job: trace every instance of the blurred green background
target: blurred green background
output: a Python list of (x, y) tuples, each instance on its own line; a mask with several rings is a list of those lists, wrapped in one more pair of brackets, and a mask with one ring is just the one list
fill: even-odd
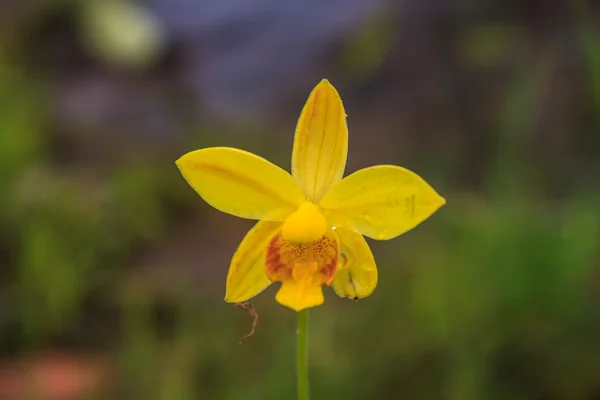
[(294, 359), (295, 313), (275, 303), (273, 286), (252, 302), (261, 318), (255, 335), (240, 345), (252, 322), (248, 314), (222, 301), (229, 259), (252, 222), (221, 214), (204, 203), (183, 180), (173, 162), (185, 152), (205, 146), (234, 146), (257, 153), (288, 169), (296, 120), (309, 91), (321, 78), (329, 78), (344, 98), (350, 131), (348, 173), (373, 164), (396, 163), (421, 174), (449, 203), (420, 227), (391, 242), (371, 242), (381, 280), (373, 296), (355, 303), (327, 291), (325, 304), (311, 311), (310, 344), (312, 391), (315, 399), (514, 399), (519, 400), (600, 399), (600, 15), (598, 5), (581, 0), (464, 1), (422, 0), (388, 1), (352, 0), (309, 1), (107, 0), (3, 0), (0, 9), (0, 399), (291, 399), (295, 396)]

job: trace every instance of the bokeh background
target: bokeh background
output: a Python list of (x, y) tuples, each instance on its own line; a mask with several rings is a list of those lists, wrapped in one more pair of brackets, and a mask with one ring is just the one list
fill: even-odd
[(351, 133), (347, 173), (375, 164), (394, 163), (417, 171), (447, 199), (447, 205), (418, 228), (391, 242), (370, 242), (380, 270), (380, 285), (371, 297), (355, 303), (326, 292), (326, 304), (311, 311), (310, 339), (312, 391), (315, 399), (375, 399), (522, 400), (600, 399), (600, 15), (597, 3), (580, 0), (403, 0), (254, 1), (234, 0), (2, 0), (0, 6), (0, 399), (291, 399), (295, 396), (294, 359), (295, 314), (274, 302), (274, 286), (253, 301), (260, 318), (256, 334), (241, 345), (237, 341), (252, 328), (250, 315), (222, 300), (229, 259), (252, 222), (221, 214), (204, 203), (183, 180), (173, 162), (185, 152), (207, 146), (234, 146), (257, 153), (288, 169), (296, 119), (310, 90), (321, 78), (329, 78), (344, 98)]

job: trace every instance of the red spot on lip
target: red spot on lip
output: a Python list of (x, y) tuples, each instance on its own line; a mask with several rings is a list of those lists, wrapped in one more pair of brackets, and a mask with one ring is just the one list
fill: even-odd
[(292, 279), (292, 272), (298, 263), (316, 262), (318, 266), (318, 274), (321, 276), (322, 282), (328, 286), (332, 285), (337, 267), (339, 256), (339, 249), (335, 232), (332, 231), (317, 241), (310, 243), (298, 245), (284, 240), (280, 234), (275, 235), (269, 242), (265, 251), (265, 271), (268, 277), (272, 281), (283, 281)]
[(282, 262), (281, 255), (279, 251), (279, 247), (280, 235), (276, 234), (270, 241), (267, 246), (265, 253), (265, 271), (268, 278), (273, 282), (277, 280), (281, 277), (282, 273), (285, 273), (285, 266)]

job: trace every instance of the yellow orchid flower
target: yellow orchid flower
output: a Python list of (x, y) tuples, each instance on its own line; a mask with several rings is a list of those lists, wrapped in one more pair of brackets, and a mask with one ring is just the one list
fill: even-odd
[(301, 113), (296, 130), (293, 149), (291, 174), (261, 157), (239, 149), (223, 147), (206, 148), (186, 153), (176, 163), (185, 179), (206, 202), (220, 211), (244, 218), (259, 220), (242, 241), (232, 259), (227, 278), (225, 301), (235, 303), (243, 302), (257, 295), (273, 282), (282, 282), (276, 298), (279, 303), (297, 311), (320, 305), (324, 302), (322, 285), (332, 286), (338, 296), (359, 299), (369, 296), (376, 287), (378, 275), (373, 255), (363, 235), (378, 240), (392, 239), (410, 230), (426, 219), (445, 203), (444, 199), (418, 175), (399, 166), (381, 165), (360, 170), (342, 179), (346, 163), (348, 140), (346, 116), (339, 93), (327, 80), (322, 80), (311, 93)]

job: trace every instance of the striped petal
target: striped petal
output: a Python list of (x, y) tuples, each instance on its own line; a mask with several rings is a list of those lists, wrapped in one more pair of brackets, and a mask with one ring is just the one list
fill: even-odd
[(242, 218), (280, 221), (296, 209), (304, 199), (302, 192), (291, 176), (286, 171), (258, 156), (240, 149), (221, 147), (216, 147), (193, 151), (182, 156), (176, 163), (185, 179), (207, 203), (219, 210)]
[(292, 159), (292, 174), (309, 200), (317, 203), (333, 184), (342, 178), (346, 163), (348, 140), (348, 132), (346, 122), (346, 116), (340, 96), (336, 90), (327, 80), (323, 80), (312, 91), (302, 111), (296, 129)]
[(377, 240), (387, 240), (398, 236), (417, 226), (445, 204), (445, 200), (426, 182), (416, 174), (406, 169), (397, 166), (387, 165), (381, 165), (360, 170), (346, 177), (333, 186), (322, 200), (320, 205), (325, 215), (334, 225), (345, 227)]

